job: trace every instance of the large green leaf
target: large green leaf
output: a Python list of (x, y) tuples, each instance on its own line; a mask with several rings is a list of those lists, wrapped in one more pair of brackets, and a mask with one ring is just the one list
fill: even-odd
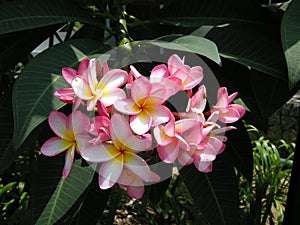
[(22, 60), (27, 56), (41, 43), (50, 35), (54, 33), (57, 29), (62, 26), (59, 24), (54, 25), (23, 31), (16, 32), (5, 34), (0, 36), (0, 75), (1, 75)]
[(239, 0), (231, 0), (227, 1), (217, 0), (191, 1), (181, 1), (172, 1), (172, 4), (168, 5), (161, 10), (161, 18), (155, 18), (147, 22), (152, 25), (156, 21), (159, 26), (162, 24), (174, 26), (173, 33), (178, 33), (187, 35), (190, 34), (205, 37), (216, 43), (221, 56), (255, 69), (280, 79), (284, 79), (286, 75), (286, 65), (284, 61), (284, 56), (280, 42), (280, 30), (279, 28), (280, 22), (277, 16), (253, 1), (244, 1), (242, 5)]
[(93, 180), (89, 186), (86, 197), (82, 203), (82, 205), (78, 214), (72, 225), (79, 225), (83, 224), (96, 225), (100, 218), (105, 207), (106, 207), (108, 199), (110, 195), (111, 189), (105, 190), (103, 190), (99, 188), (98, 179), (99, 174), (95, 174)]
[(230, 153), (231, 152), (225, 152), (218, 156), (216, 161), (214, 162), (213, 171), (210, 173), (201, 173), (192, 165), (182, 168), (180, 172), (187, 187), (196, 204), (211, 225), (233, 225), (237, 224), (238, 212), (238, 204), (237, 181), (233, 167)]
[(215, 43), (205, 38), (200, 37), (191, 35), (183, 36), (182, 37), (178, 36), (171, 35), (169, 36), (165, 36), (158, 39), (159, 40), (168, 41), (172, 41), (170, 42), (151, 42), (155, 45), (165, 48), (175, 50), (185, 51), (202, 55), (215, 62), (218, 64), (221, 64), (221, 60), (218, 51), (217, 47)]
[[(160, 23), (174, 25), (178, 27), (183, 27), (188, 28), (199, 27), (203, 25), (221, 25), (234, 23), (238, 23), (241, 27), (247, 24), (251, 24), (255, 26), (259, 26), (261, 28), (265, 26), (265, 24), (270, 25), (274, 24), (274, 15), (266, 9), (262, 8), (257, 2), (251, 1), (245, 1), (241, 5), (239, 0), (230, 0), (226, 1), (218, 0), (207, 0), (197, 1), (189, 0), (185, 1), (175, 0), (170, 4), (166, 4), (160, 11), (160, 18), (155, 18), (155, 20)], [(278, 19), (276, 19), (278, 23)]]
[(81, 160), (75, 160), (70, 176), (67, 179), (61, 178), (64, 160), (62, 155), (50, 158), (43, 157), (39, 158), (37, 165), (35, 169), (33, 179), (31, 209), (32, 207), (32, 217), (34, 224), (49, 225), (55, 224), (59, 220), (68, 212), (88, 187), (94, 175), (94, 170), (90, 167), (81, 167)]
[(287, 63), (288, 67), (289, 80), (289, 84), (291, 88), (295, 86), (299, 81), (300, 79), (300, 31), (299, 33), (300, 19), (299, 15), (300, 13), (300, 2), (296, 0), (293, 0), (289, 5), (283, 17), (281, 25), (281, 30), (282, 44)]
[(230, 151), (231, 155), (233, 158), (233, 162), (238, 171), (244, 175), (249, 182), (250, 183), (251, 183), (253, 176), (253, 152), (250, 138), (246, 129), (242, 121), (239, 121), (231, 125), (236, 127), (237, 129), (226, 132), (226, 135), (228, 139), (226, 143), (226, 151)]
[(0, 34), (8, 33), (18, 31), (30, 29), (56, 24), (70, 22), (82, 22), (96, 25), (100, 26), (101, 25), (97, 19), (87, 12), (83, 10), (73, 2), (69, 0), (48, 0), (44, 1), (32, 0), (30, 1), (24, 1), (1, 4), (0, 11)]
[(269, 38), (259, 34), (260, 33), (253, 33), (250, 31), (246, 31), (238, 29), (234, 25), (220, 28), (218, 27), (212, 29), (205, 37), (213, 41), (217, 44), (221, 56), (228, 59), (264, 73), (275, 78), (282, 80), (286, 79), (286, 65), (284, 61), (284, 55), (281, 48), (280, 41)]
[(2, 112), (0, 115), (0, 127), (2, 128), (0, 131), (0, 174), (12, 164), (23, 151), (27, 150), (31, 151), (35, 150), (36, 142), (36, 137), (42, 133), (44, 136), (50, 133), (50, 129), (48, 133), (45, 130), (47, 123), (43, 123), (41, 124), (33, 130), (32, 135), (26, 138), (26, 139), (17, 151), (13, 145), (13, 126), (14, 128), (12, 109), (12, 88), (9, 88), (5, 94), (4, 94), (0, 100), (0, 111)]
[(24, 69), (14, 84), (13, 97), (14, 131), (14, 144), (16, 149), (18, 148), (33, 129), (46, 119), (50, 111), (59, 109), (65, 104), (53, 95), (55, 91), (68, 86), (61, 75), (60, 76), (62, 67), (74, 67), (85, 58), (98, 52), (104, 49), (103, 45), (101, 43), (87, 39), (76, 39), (55, 46), (45, 51), (32, 60), (30, 62)]
[(12, 88), (11, 88), (1, 97), (0, 102), (0, 112), (1, 110), (0, 119), (0, 128), (1, 126), (0, 135), (0, 174), (14, 161), (15, 157), (16, 157), (14, 153), (12, 144), (13, 126), (12, 104)]

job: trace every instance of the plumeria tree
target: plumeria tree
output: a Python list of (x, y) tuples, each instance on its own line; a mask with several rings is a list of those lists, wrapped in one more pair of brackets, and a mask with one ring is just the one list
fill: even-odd
[[(202, 1), (147, 1), (65, 0), (39, 1), (32, 0), (0, 3), (0, 46), (1, 106), (0, 167), (2, 173), (26, 150), (33, 158), (31, 178), (30, 224), (96, 224), (110, 196), (112, 187), (117, 186), (126, 190), (130, 197), (155, 202), (150, 193), (163, 197), (172, 176), (172, 167), (177, 167), (182, 178), (194, 201), (210, 224), (238, 224), (238, 200), (237, 171), (251, 181), (252, 177), (252, 156), (250, 140), (241, 120), (254, 124), (264, 130), (269, 116), (290, 98), (299, 88), (299, 48), (298, 15), (300, 8), (299, 1), (294, 0), (276, 7), (264, 7), (257, 1)], [(48, 37), (49, 47), (36, 56), (31, 52)], [(22, 72), (12, 73), (19, 66)], [(59, 35), (61, 31), (65, 34), (63, 39)], [(92, 200), (97, 200), (98, 204), (92, 204)], [(54, 45), (54, 37), (59, 41)]]

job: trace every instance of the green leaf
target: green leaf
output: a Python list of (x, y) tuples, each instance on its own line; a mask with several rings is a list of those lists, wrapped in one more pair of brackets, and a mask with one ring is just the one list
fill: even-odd
[(73, 2), (69, 0), (52, 0), (42, 1), (35, 0), (31, 1), (13, 2), (11, 3), (1, 4), (0, 11), (0, 34), (8, 33), (18, 31), (36, 28), (50, 25), (63, 23), (70, 22), (81, 22), (100, 26), (101, 25), (98, 20), (86, 11), (83, 10)]
[(61, 75), (61, 69), (64, 67), (74, 67), (85, 58), (105, 49), (101, 43), (87, 39), (76, 39), (56, 45), (40, 54), (28, 63), (14, 84), (13, 95), (14, 134), (13, 140), (16, 149), (20, 146), (33, 129), (46, 119), (50, 111), (59, 109), (65, 104), (53, 95), (55, 91), (68, 86)]
[(260, 71), (273, 77), (282, 80), (286, 79), (286, 65), (284, 61), (284, 55), (279, 40), (274, 40), (270, 38), (264, 36), (259, 33), (255, 33), (250, 31), (246, 31), (239, 29), (233, 25), (226, 27), (217, 27), (212, 29), (205, 37), (213, 41), (217, 44), (221, 56), (228, 59), (256, 70)]
[(88, 187), (94, 175), (94, 170), (90, 167), (81, 167), (81, 160), (75, 160), (70, 176), (67, 179), (61, 178), (64, 160), (63, 153), (62, 155), (50, 158), (41, 156), (38, 161), (38, 164), (34, 172), (32, 192), (32, 204), (31, 202), (33, 220), (35, 225), (50, 225), (54, 224), (63, 217), (76, 202)]
[(61, 27), (61, 25), (57, 24), (55, 25), (23, 31), (6, 34), (0, 36), (0, 73), (1, 75), (22, 60), (27, 56), (41, 43), (50, 35), (54, 33), (57, 29)]
[(163, 177), (164, 180), (163, 180), (158, 183), (152, 184), (145, 187), (145, 192), (143, 198), (144, 201), (150, 200), (152, 204), (156, 204), (162, 199), (165, 194), (165, 193), (168, 188), (171, 181), (172, 176), (172, 172), (173, 164), (168, 164), (161, 162), (160, 162), (157, 167), (156, 166), (154, 172), (155, 172)]
[(1, 126), (0, 134), (0, 174), (14, 161), (17, 156), (16, 155), (13, 150), (12, 140), (13, 130), (13, 125), (12, 104), (12, 88), (11, 88), (1, 97), (0, 102), (0, 112), (1, 110), (0, 119), (0, 128)]
[[(41, 134), (46, 135), (48, 134), (46, 128), (48, 123), (43, 123), (34, 129), (31, 135), (27, 137), (19, 149), (15, 149), (13, 145), (13, 131), (14, 123), (13, 125), (12, 104), (12, 88), (9, 88), (5, 94), (4, 94), (0, 100), (0, 111), (2, 112), (0, 115), (0, 127), (2, 128), (0, 131), (0, 174), (4, 172), (17, 158), (23, 151), (27, 150), (32, 151), (36, 149), (36, 137)], [(49, 133), (51, 131), (48, 129)]]
[(83, 224), (96, 225), (100, 218), (104, 209), (106, 206), (110, 195), (111, 189), (105, 190), (103, 190), (99, 188), (98, 179), (99, 174), (95, 174), (93, 180), (90, 184), (86, 195), (76, 219), (74, 221), (71, 225), (79, 225)]
[(299, 15), (300, 13), (300, 2), (296, 0), (293, 0), (289, 5), (287, 9), (284, 14), (281, 25), (281, 29), (282, 45), (284, 52), (288, 68), (289, 84), (290, 88), (292, 88), (299, 82), (300, 78), (300, 31), (299, 33), (300, 19)]
[(201, 173), (192, 165), (185, 167), (180, 170), (180, 173), (194, 201), (207, 220), (212, 225), (233, 225), (237, 224), (238, 212), (238, 204), (237, 181), (230, 156), (226, 151), (218, 156), (215, 162), (211, 173)]
[(11, 189), (18, 183), (16, 182), (11, 182), (5, 185), (6, 186), (1, 187), (0, 192), (0, 198), (5, 192), (10, 191), (11, 191)]
[(204, 56), (211, 60), (220, 65), (221, 61), (216, 44), (213, 42), (205, 38), (191, 35), (184, 36), (168, 35), (170, 36), (165, 36), (157, 39), (160, 40), (166, 41), (171, 40), (171, 42), (150, 42), (156, 45), (165, 48), (169, 49), (176, 50), (184, 51), (194, 53)]
[(172, 33), (177, 33), (204, 37), (216, 43), (217, 44), (220, 55), (234, 61), (263, 72), (269, 75), (281, 79), (285, 79), (286, 75), (286, 66), (280, 40), (280, 28), (279, 30), (280, 21), (276, 15), (253, 1), (244, 1), (242, 5), (238, 0), (231, 0), (227, 1), (217, 0), (189, 1), (175, 1), (161, 9), (161, 17), (150, 20), (145, 23), (151, 25), (154, 23), (161, 25), (172, 25), (174, 28)]
[(253, 153), (251, 141), (249, 137), (248, 133), (242, 121), (239, 121), (231, 125), (237, 128), (236, 130), (232, 130), (225, 133), (228, 139), (226, 143), (226, 151), (230, 151), (231, 155), (233, 159), (234, 166), (236, 167), (238, 171), (242, 173), (249, 182), (250, 183), (251, 183), (253, 176)]
[(274, 24), (274, 15), (266, 9), (262, 8), (258, 3), (251, 1), (244, 1), (242, 5), (239, 0), (229, 0), (225, 2), (221, 0), (207, 0), (197, 1), (189, 0), (185, 1), (175, 0), (171, 4), (167, 5), (161, 9), (160, 14), (160, 18), (155, 18), (157, 22), (162, 23), (174, 25), (178, 27), (198, 27), (202, 25), (220, 25), (228, 23), (238, 23), (242, 26), (246, 24), (252, 24), (256, 26), (264, 26), (265, 22), (269, 25)]

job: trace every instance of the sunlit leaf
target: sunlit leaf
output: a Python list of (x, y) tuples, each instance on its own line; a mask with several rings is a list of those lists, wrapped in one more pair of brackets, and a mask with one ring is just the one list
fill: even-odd
[(237, 129), (226, 132), (226, 137), (227, 135), (228, 139), (226, 143), (226, 151), (230, 151), (231, 155), (233, 158), (233, 163), (237, 170), (243, 174), (249, 182), (250, 183), (251, 183), (253, 176), (253, 152), (250, 138), (249, 137), (248, 133), (242, 121), (239, 121), (231, 125), (236, 127)]
[(213, 171), (210, 173), (201, 173), (192, 165), (182, 168), (180, 172), (187, 187), (197, 206), (211, 225), (233, 225), (237, 224), (238, 212), (238, 204), (237, 181), (236, 177), (230, 157), (230, 153), (225, 151), (225, 152), (218, 156), (213, 166)]
[(299, 81), (300, 79), (300, 31), (299, 33), (300, 19), (299, 15), (300, 13), (300, 1), (293, 0), (289, 5), (283, 17), (281, 25), (281, 30), (282, 44), (287, 63), (288, 66), (289, 84), (292, 89)]
[(169, 36), (165, 36), (158, 39), (159, 40), (171, 41), (170, 43), (164, 42), (154, 42), (152, 43), (156, 45), (164, 48), (189, 52), (198, 54), (204, 56), (218, 64), (221, 64), (221, 60), (218, 51), (217, 47), (215, 43), (205, 38), (200, 37), (191, 35), (183, 36), (177, 36), (171, 35)]
[(54, 224), (64, 216), (80, 197), (88, 187), (93, 177), (94, 171), (91, 167), (81, 167), (81, 160), (76, 160), (72, 168), (70, 176), (66, 179), (62, 178), (62, 172), (64, 160), (62, 156), (56, 156), (58, 157), (48, 158), (42, 157), (40, 158), (33, 176), (32, 199), (32, 204), (31, 204), (33, 216), (34, 224), (49, 225)]

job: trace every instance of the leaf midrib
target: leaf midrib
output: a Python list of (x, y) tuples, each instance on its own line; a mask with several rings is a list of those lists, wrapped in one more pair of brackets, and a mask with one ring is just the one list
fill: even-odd
[[(161, 22), (165, 23), (163, 22), (166, 20), (180, 21), (181, 20), (195, 20), (220, 21), (224, 22), (224, 20), (228, 21), (229, 22), (236, 22), (245, 23), (249, 23), (257, 25), (265, 26), (267, 24), (258, 21), (246, 19), (241, 19), (229, 17), (212, 17), (206, 16), (208, 17), (200, 16), (191, 17), (187, 16), (181, 16), (177, 17), (164, 17), (153, 20), (148, 20), (144, 22), (146, 23)], [(166, 24), (167, 22), (167, 21), (165, 22)]]
[[(57, 77), (53, 79), (51, 83), (46, 87), (38, 98), (37, 101), (34, 102), (33, 106), (29, 112), (28, 114), (32, 114), (32, 113), (36, 108), (38, 104), (39, 104), (41, 99), (45, 96), (45, 94), (52, 86), (52, 84), (56, 82), (60, 77), (61, 76), (56, 75)], [(19, 115), (18, 109), (15, 105), (19, 105), (18, 104), (17, 100), (16, 100), (16, 104), (14, 104), (14, 111), (15, 113), (13, 114)], [(27, 117), (27, 118), (24, 123), (24, 124), (28, 124), (29, 122), (29, 118), (31, 118), (32, 117)], [(25, 126), (23, 126), (20, 132), (18, 132), (19, 134), (24, 132)], [(20, 147), (20, 143), (17, 144), (16, 149)], [(19, 120), (18, 116), (14, 121), (18, 121)], [(21, 144), (24, 140), (24, 137), (21, 141)], [(18, 128), (16, 123), (15, 126), (17, 128)], [(17, 99), (17, 98), (13, 97), (13, 99)], [(16, 138), (14, 133), (14, 139)], [(18, 88), (18, 86), (14, 87), (17, 88)], [(15, 96), (15, 93), (14, 94)]]
[(214, 190), (212, 185), (209, 179), (207, 174), (204, 174), (205, 178), (206, 179), (210, 189), (215, 200), (218, 210), (219, 210), (222, 222), (224, 225), (226, 224), (225, 221), (224, 216), (222, 211), (217, 197)]

